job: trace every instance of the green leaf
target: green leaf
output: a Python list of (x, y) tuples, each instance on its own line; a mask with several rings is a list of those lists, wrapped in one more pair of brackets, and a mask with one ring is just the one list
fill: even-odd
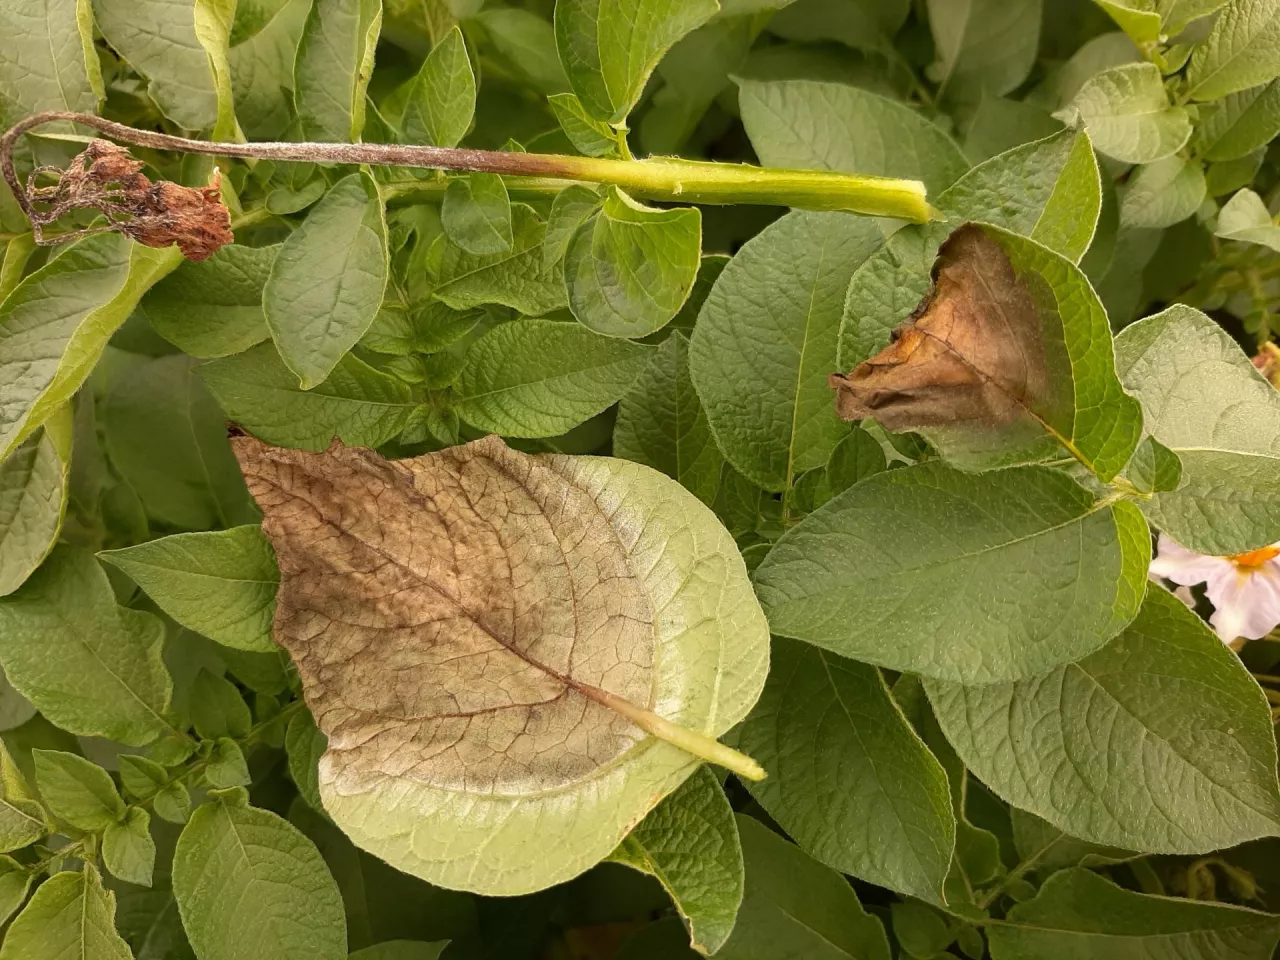
[(233, 27), (230, 60), (236, 114), (245, 135), (251, 140), (279, 139), (287, 130), (293, 118), (294, 66), (299, 45), (312, 5), (312, 0), (274, 0), (264, 5), (239, 3)]
[(0, 849), (6, 852), (22, 848), (42, 838), (52, 830), (52, 825), (48, 823), (46, 813), (13, 760), (7, 748), (0, 741)]
[(353, 952), (347, 960), (439, 960), (449, 942), (428, 943), (419, 941), (397, 940), (387, 941)]
[(36, 785), (44, 804), (55, 817), (81, 830), (92, 832), (102, 831), (125, 816), (126, 807), (107, 771), (84, 758), (62, 751), (37, 749), (33, 752)]
[(563, 259), (578, 228), (594, 214), (603, 203), (603, 199), (594, 187), (576, 184), (559, 191), (554, 198), (547, 222), (543, 248), (543, 265), (549, 270)]
[(123, 819), (107, 826), (103, 838), (102, 852), (104, 864), (112, 875), (125, 882), (147, 887), (152, 885), (156, 854), (156, 846), (150, 832), (150, 816), (147, 811), (139, 807), (130, 807)]
[(382, 18), (381, 0), (314, 0), (302, 34), (296, 58), (294, 94), (297, 118), (303, 138), (307, 140), (349, 142), (359, 141), (365, 124), (365, 99)]
[(1280, 396), (1252, 365), (1230, 336), (1208, 317), (1192, 308), (1177, 305), (1126, 328), (1116, 340), (1117, 366), (1127, 388), (1144, 404), (1149, 434), (1178, 456), (1182, 463), (1182, 482), (1176, 490), (1159, 493), (1140, 505), (1150, 521), (1181, 544), (1201, 553), (1227, 555), (1261, 548), (1280, 539)]
[(200, 960), (232, 960), (244, 956), (245, 945), (250, 943), (256, 960), (347, 960), (344, 910), (338, 889), (315, 845), (295, 828), (275, 814), (248, 806), (245, 797), (224, 795), (196, 809), (178, 841), (174, 857), (173, 889), (187, 934)]
[(1270, 81), (1280, 75), (1280, 2), (1276, 0), (1233, 0), (1217, 19), (1207, 39), (1195, 47), (1186, 71), (1187, 95), (1194, 100), (1211, 101)]
[(1265, 158), (1266, 148), (1260, 148), (1245, 157), (1236, 160), (1210, 163), (1205, 170), (1206, 193), (1213, 198), (1237, 191), (1250, 185), (1260, 169)]
[(977, 102), (985, 95), (1003, 95), (1023, 84), (1035, 62), (1040, 32), (1041, 0), (1013, 3), (1002, 0), (928, 0), (928, 22), (933, 36), (937, 59), (929, 71), (939, 86), (938, 96), (961, 102)]
[(164, 718), (171, 692), (171, 681), (160, 655), (164, 632), (162, 622), (146, 612), (117, 608), (108, 578), (90, 554), (68, 546), (59, 546), (21, 589), (0, 601), (0, 658), (9, 681), (53, 723), (78, 735), (106, 737), (128, 745), (142, 745), (171, 730)]
[(744, 126), (761, 163), (768, 166), (799, 169), (820, 169), (918, 179), (923, 180), (930, 192), (942, 191), (963, 174), (969, 165), (959, 147), (940, 128), (904, 104), (852, 86), (806, 80), (740, 81), (739, 102)]
[(630, 341), (600, 336), (575, 323), (522, 319), (493, 328), (473, 344), (467, 352), (457, 385), (456, 409), (460, 417), (478, 429), (514, 437), (549, 437), (561, 434), (612, 405), (624, 395), (647, 365), (654, 349)]
[(461, 30), (455, 25), (431, 51), (408, 88), (401, 125), (406, 140), (411, 143), (448, 147), (456, 146), (466, 134), (472, 122), (476, 104), (476, 80), (470, 62)]
[(126, 795), (138, 800), (148, 800), (155, 796), (170, 780), (168, 772), (162, 765), (145, 757), (127, 754), (121, 754), (118, 759), (118, 770), (122, 785)]
[[(1201, 853), (1275, 833), (1280, 822), (1280, 792), (1276, 780), (1276, 750), (1265, 698), (1240, 662), (1182, 602), (1153, 585), (1136, 619), (1119, 637), (1091, 656), (1042, 676), (1015, 683), (968, 687), (925, 681), (940, 724), (966, 765), (989, 787), (1007, 801), (1086, 841), (1148, 852)], [(1115, 770), (1141, 770), (1141, 776), (1115, 776)]]
[(67, 506), (72, 434), (72, 414), (70, 406), (65, 406), (46, 421), (43, 427), (29, 438), (0, 463), (0, 596), (10, 594), (24, 582), (45, 558), (57, 540)]
[(253, 521), (258, 517), (227, 443), (225, 415), (206, 389), (192, 360), (179, 354), (143, 361), (127, 375), (118, 376), (99, 408), (102, 430), (111, 464), (139, 495), (149, 517), (173, 529), (200, 529)]
[(1030, 465), (981, 474), (962, 473), (935, 461), (876, 474), (850, 488), (796, 525), (777, 542), (755, 574), (757, 590), (774, 632), (881, 666), (964, 683), (993, 683), (1036, 675), (1097, 650), (1135, 616), (1145, 587), (1150, 548), (1147, 527), (1132, 504), (1095, 502), (1091, 494), (1060, 471)]
[(1226, 161), (1240, 159), (1267, 145), (1280, 131), (1280, 79), (1231, 94), (1216, 103), (1201, 107), (1201, 117), (1197, 124), (1192, 146), (1200, 156), (1209, 161)]
[(1120, 196), (1120, 218), (1122, 227), (1131, 228), (1157, 229), (1171, 226), (1193, 215), (1206, 197), (1206, 185), (1203, 167), (1196, 160), (1189, 161), (1179, 156), (1172, 156), (1140, 167), (1131, 176)]
[(237, 649), (271, 653), (278, 650), (270, 635), (279, 575), (271, 545), (258, 526), (242, 526), (223, 531), (174, 535), (131, 547), (101, 552), (99, 557), (124, 571), (147, 592), (160, 608), (183, 626)]
[(194, 131), (212, 130), (218, 119), (217, 94), (208, 55), (197, 37), (193, 0), (92, 0), (94, 20), (110, 46), (147, 81), (146, 92), (165, 115), (181, 127)]
[(890, 960), (889, 945), (879, 919), (865, 912), (855, 893), (845, 878), (807, 856), (804, 852), (752, 818), (739, 814), (737, 818), (746, 869), (746, 891), (738, 921), (729, 942), (715, 955), (720, 960), (761, 960), (778, 957), (804, 958), (808, 960)]
[(615, 187), (609, 191), (599, 212), (579, 227), (571, 239), (564, 263), (564, 276), (569, 306), (576, 319), (591, 330), (609, 336), (635, 338), (646, 336), (667, 324), (678, 312), (691, 291), (700, 264), (701, 214), (697, 208), (655, 209), (636, 202)]
[(468, 177), (450, 181), (445, 193), (441, 214), (442, 225), (449, 239), (468, 253), (480, 256), (505, 253), (511, 250), (513, 242), (511, 206), (506, 187), (501, 177), (495, 174), (473, 173)]
[(653, 809), (630, 833), (610, 858), (658, 878), (688, 925), (693, 946), (704, 955), (715, 954), (724, 945), (734, 927), (743, 895), (743, 860), (734, 813), (716, 775), (705, 765)]
[(1176, 489), (1181, 481), (1182, 471), (1181, 461), (1178, 456), (1153, 437), (1148, 434), (1137, 449), (1128, 467), (1128, 479), (1143, 493), (1165, 492)]
[(0, 306), (0, 382), (9, 386), (0, 397), (0, 461), (74, 395), (91, 371), (113, 333), (123, 323), (147, 288), (183, 260), (176, 247), (158, 249), (142, 246), (115, 232), (86, 238), (65, 249), (43, 267), (26, 277)]
[(138, 309), (161, 336), (189, 355), (204, 359), (226, 356), (246, 350), (270, 337), (262, 307), (262, 293), (280, 245), (257, 248), (232, 244), (223, 247), (207, 260), (200, 262), (185, 262), (153, 286), (142, 299)]
[(564, 283), (555, 263), (544, 263), (543, 245), (548, 228), (528, 205), (517, 203), (512, 205), (513, 244), (510, 252), (480, 256), (470, 254), (458, 246), (441, 241), (439, 268), (433, 295), (455, 310), (464, 310), (492, 303), (504, 304), (525, 315), (538, 316), (566, 305)]
[(193, 725), (199, 737), (209, 740), (244, 737), (252, 726), (251, 714), (239, 691), (231, 681), (202, 668), (192, 683), (190, 694), (190, 709)]
[(1158, 960), (1175, 956), (1183, 960), (1268, 960), (1280, 935), (1280, 920), (1271, 915), (1236, 906), (1148, 895), (1125, 890), (1089, 870), (1071, 869), (1053, 875), (1033, 900), (1014, 906), (1005, 921), (988, 927), (992, 960), (1072, 960), (1085, 956), (1099, 960)]
[(700, 403), (689, 374), (688, 339), (678, 330), (664, 341), (620, 403), (613, 438), (613, 455), (655, 468), (676, 480), (706, 504), (714, 503), (724, 459), (712, 437), (705, 412)]
[(350, 445), (377, 447), (403, 431), (416, 404), (407, 385), (349, 355), (342, 357), (326, 380), (313, 390), (304, 391), (271, 344), (261, 344), (250, 351), (204, 364), (200, 372), (213, 395), (229, 417), (255, 435), (273, 443), (301, 449), (324, 450), (335, 435)]
[(1149, 163), (1173, 155), (1187, 143), (1193, 130), (1186, 108), (1171, 105), (1158, 67), (1149, 63), (1130, 63), (1108, 69), (1091, 77), (1082, 85), (1069, 106), (1055, 115), (1070, 124), (1082, 123), (1098, 151), (1117, 160), (1133, 163)]
[(568, 79), (559, 60), (553, 27), (548, 22), (532, 12), (519, 8), (502, 7), (482, 11), (472, 19), (483, 26), (490, 41), (504, 60), (533, 86), (549, 96), (569, 89)]
[(389, 274), (385, 216), (376, 184), (366, 172), (340, 179), (280, 248), (263, 291), (262, 302), (267, 326), (285, 364), (297, 375), (304, 390), (309, 390), (321, 383), (367, 330), (381, 306)]
[(35, 876), (28, 868), (7, 856), (0, 856), (0, 923), (6, 923), (25, 901)]
[(1137, 854), (1117, 848), (1094, 844), (1070, 836), (1037, 816), (1013, 807), (1010, 812), (1012, 834), (1018, 855), (1023, 863), (1030, 863), (1035, 871), (1043, 877), (1062, 869), (1081, 866), (1096, 866), (1111, 863), (1116, 863), (1135, 858)]
[(7, 125), (33, 113), (54, 110), (96, 113), (103, 93), (99, 63), (93, 45), (93, 17), (86, 0), (52, 0), (34, 8), (26, 4), (7, 4), (0, 11), (0, 35), (8, 41), (0, 55), (0, 121)]
[(204, 772), (204, 778), (210, 786), (221, 789), (250, 786), (251, 778), (245, 757), (236, 741), (226, 737), (220, 737), (213, 743)]
[(716, 0), (558, 0), (555, 8), (554, 27), (558, 51), (573, 91), (592, 116), (612, 124), (622, 124), (638, 101), (647, 80), (660, 59), (675, 42), (710, 19), (720, 9)]
[(158, 816), (167, 821), (178, 824), (185, 824), (190, 816), (191, 806), (191, 800), (188, 790), (183, 783), (175, 781), (160, 790), (153, 799), (153, 808)]
[(1156, 9), (1155, 0), (1094, 0), (1129, 37), (1137, 45), (1154, 45), (1160, 40), (1162, 31), (1161, 15)]
[(289, 772), (301, 796), (317, 813), (325, 813), (320, 796), (317, 764), (327, 748), (328, 739), (316, 726), (309, 711), (301, 711), (293, 717), (287, 729), (285, 741)]
[(115, 930), (116, 903), (114, 894), (103, 887), (101, 879), (94, 866), (86, 865), (81, 872), (58, 872), (39, 887), (27, 905), (12, 923), (0, 948), (0, 960), (133, 960), (133, 954)]
[(1061, 131), (1062, 123), (1052, 117), (1048, 110), (1039, 104), (1002, 97), (986, 96), (979, 102), (965, 130), (963, 145), (965, 154), (974, 162), (981, 162), (1017, 146), (1043, 139)]
[(690, 344), (690, 371), (720, 449), (739, 472), (769, 491), (786, 490), (800, 473), (823, 465), (849, 428), (836, 415), (827, 377), (835, 367), (838, 332), (845, 291), (855, 268), (879, 245), (882, 235), (871, 220), (838, 213), (792, 212), (760, 232), (727, 265), (704, 304)]
[(548, 102), (561, 128), (576, 150), (585, 155), (595, 157), (606, 156), (617, 157), (621, 154), (620, 145), (622, 141), (619, 132), (607, 123), (597, 120), (587, 113), (581, 102), (574, 94), (560, 93), (548, 97)]
[(1250, 189), (1241, 189), (1220, 209), (1215, 235), (1227, 239), (1256, 244), (1280, 251), (1280, 227), (1275, 224), (1267, 207), (1259, 195)]
[(956, 832), (946, 774), (896, 706), (876, 668), (780, 637), (773, 641), (770, 676), (759, 702), (729, 742), (755, 758), (770, 774), (767, 780), (748, 786), (753, 796), (805, 851), (825, 864), (863, 880), (936, 903), (943, 902), (942, 886), (951, 861)]
[(235, 113), (229, 52), (232, 23), (236, 13), (237, 0), (195, 0), (193, 11), (195, 37), (207, 56), (216, 98), (216, 119), (211, 135), (211, 139), (224, 141), (236, 139), (240, 132)]

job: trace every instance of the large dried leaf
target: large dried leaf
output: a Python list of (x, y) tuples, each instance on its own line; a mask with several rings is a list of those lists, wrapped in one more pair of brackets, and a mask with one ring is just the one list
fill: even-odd
[(734, 542), (706, 507), (680, 486), (651, 468), (615, 459), (525, 455), (492, 437), (411, 460), (387, 461), (366, 450), (335, 445), (323, 455), (275, 448), (246, 437), (233, 441), (249, 486), (262, 508), (282, 571), (274, 633), (297, 663), (309, 707), (329, 744), (318, 771), (324, 808), (355, 842), (398, 867), (439, 885), (497, 894), (524, 893), (568, 879), (608, 855), (644, 814), (695, 770), (700, 759), (672, 741), (712, 755), (715, 738), (743, 718), (757, 698), (767, 670), (768, 631)]

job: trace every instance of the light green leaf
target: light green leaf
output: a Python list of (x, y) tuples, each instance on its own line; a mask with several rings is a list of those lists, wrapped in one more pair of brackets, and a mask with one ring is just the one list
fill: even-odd
[(99, 832), (123, 818), (126, 808), (109, 774), (99, 766), (75, 754), (55, 750), (35, 749), (33, 753), (36, 786), (45, 805), (56, 818), (84, 831)]
[(1005, 921), (988, 928), (992, 960), (1075, 960), (1081, 956), (1097, 960), (1159, 960), (1175, 956), (1183, 960), (1269, 960), (1280, 935), (1280, 921), (1275, 916), (1240, 907), (1143, 894), (1123, 889), (1088, 869), (1072, 869), (1052, 875), (1035, 899), (1013, 907)]
[(86, 0), (18, 0), (5, 4), (0, 11), (0, 34), (6, 41), (0, 53), (0, 122), (9, 125), (27, 115), (47, 110), (58, 110), (95, 113), (103, 93), (99, 65), (93, 45), (93, 19)]
[(381, 26), (382, 12), (381, 0), (314, 0), (299, 43), (294, 74), (296, 112), (302, 135), (307, 140), (349, 142), (359, 141), (364, 127), (366, 90), (372, 71), (375, 48)]
[(147, 93), (165, 115), (181, 127), (194, 131), (212, 130), (218, 119), (218, 98), (209, 57), (197, 36), (194, 0), (92, 0), (94, 20), (110, 46), (135, 70), (147, 80)]
[(530, 11), (518, 8), (502, 7), (482, 11), (472, 19), (484, 27), (490, 41), (504, 60), (541, 92), (548, 95), (564, 92), (569, 89), (569, 81), (559, 60), (553, 27), (545, 20)]
[(527, 204), (512, 204), (513, 243), (510, 252), (481, 256), (474, 255), (441, 239), (437, 283), (432, 292), (435, 297), (454, 309), (464, 310), (492, 303), (500, 303), (529, 316), (538, 316), (567, 305), (564, 284), (556, 264), (544, 262), (543, 245), (548, 228)]
[(980, 101), (966, 127), (963, 145), (965, 154), (975, 163), (979, 163), (1012, 148), (1051, 136), (1062, 129), (1062, 123), (1051, 116), (1049, 111), (1039, 104), (1005, 97), (988, 97)]
[(609, 191), (598, 213), (578, 227), (569, 244), (564, 264), (564, 275), (569, 307), (578, 321), (591, 330), (608, 336), (634, 338), (644, 337), (663, 327), (677, 314), (691, 291), (700, 264), (701, 214), (697, 208), (656, 209), (638, 203), (616, 188)]
[(36, 708), (11, 686), (0, 670), (0, 732), (11, 730), (21, 726), (31, 719), (36, 712)]
[(196, 365), (188, 356), (172, 355), (141, 362), (131, 373), (117, 377), (99, 409), (106, 451), (112, 464), (142, 500), (148, 516), (174, 529), (201, 529), (256, 521), (258, 513), (249, 497), (226, 439), (226, 419), (198, 375)]
[(150, 832), (150, 814), (142, 807), (130, 807), (123, 819), (107, 826), (103, 838), (102, 852), (104, 864), (112, 875), (125, 882), (147, 887), (151, 887), (156, 857), (156, 846)]
[(942, 191), (963, 174), (969, 165), (959, 147), (941, 129), (904, 104), (852, 86), (807, 80), (739, 81), (739, 101), (744, 126), (761, 163), (769, 166), (799, 169), (821, 169), (923, 180), (930, 192)]
[(598, 210), (604, 200), (594, 187), (576, 184), (559, 191), (554, 198), (548, 218), (543, 246), (543, 265), (549, 270), (564, 258), (571, 242), (579, 227)]
[(172, 823), (181, 824), (186, 823), (190, 815), (191, 807), (191, 800), (189, 792), (183, 783), (175, 781), (160, 790), (153, 799), (153, 807), (157, 816)]
[(1148, 434), (1137, 449), (1127, 469), (1128, 478), (1138, 490), (1146, 493), (1163, 492), (1176, 489), (1181, 482), (1182, 468), (1179, 457), (1153, 437)]
[(1209, 161), (1225, 161), (1243, 158), (1269, 143), (1280, 131), (1280, 79), (1275, 81), (1231, 94), (1218, 102), (1201, 107), (1201, 117), (1197, 124), (1192, 146), (1200, 156)]
[(298, 49), (313, 0), (273, 0), (262, 6), (245, 2), (238, 3), (231, 39), (230, 62), (236, 115), (245, 135), (251, 140), (279, 139), (287, 130), (293, 115), (294, 93), (294, 67)]
[(1226, 5), (1230, 0), (1154, 0), (1156, 9), (1160, 12), (1164, 24), (1165, 32), (1169, 37), (1174, 37), (1195, 21), (1207, 16)]
[(8, 385), (0, 399), (0, 461), (72, 397), (95, 366), (109, 338), (124, 321), (148, 288), (180, 263), (183, 257), (175, 247), (156, 249), (137, 244), (117, 232), (88, 237), (63, 250), (45, 266), (26, 277), (0, 306), (0, 382)]
[(665, 52), (684, 35), (702, 25), (720, 9), (716, 0), (557, 0), (553, 27), (560, 56), (573, 91), (592, 116), (612, 124), (622, 124), (640, 97), (649, 76)]
[(0, 597), (12, 593), (36, 569), (56, 543), (65, 513), (68, 497), (72, 431), (72, 412), (69, 404), (58, 411), (35, 433), (0, 463)]
[(191, 720), (198, 736), (206, 740), (219, 740), (227, 737), (234, 738), (246, 736), (252, 725), (252, 718), (248, 707), (235, 684), (225, 677), (215, 674), (202, 667), (190, 685), (189, 697)]
[[(1117, 638), (1093, 655), (1044, 675), (1014, 683), (964, 687), (925, 680), (941, 726), (965, 763), (986, 785), (1011, 804), (1034, 813), (1073, 836), (1096, 843), (1156, 853), (1202, 853), (1275, 833), (1280, 822), (1280, 792), (1276, 780), (1276, 750), (1265, 698), (1236, 656), (1180, 601), (1153, 585), (1135, 621)], [(1115, 776), (1115, 770), (1141, 770), (1141, 776)]]
[(943, 883), (951, 861), (956, 832), (946, 774), (896, 706), (876, 668), (780, 637), (773, 641), (770, 676), (759, 702), (728, 742), (757, 759), (770, 775), (765, 781), (749, 785), (752, 795), (805, 851), (836, 870), (903, 893), (941, 904)]
[(207, 260), (200, 262), (185, 262), (153, 286), (142, 299), (138, 308), (159, 335), (191, 356), (208, 359), (239, 353), (270, 337), (262, 307), (262, 293), (280, 245), (258, 248), (232, 244), (223, 247)]
[(542, 320), (522, 319), (496, 327), (474, 343), (467, 352), (456, 388), (456, 409), (460, 417), (478, 429), (513, 437), (549, 437), (559, 435), (607, 408), (624, 395), (644, 369), (653, 353), (653, 348), (625, 340), (600, 336), (577, 324)]
[(42, 838), (53, 829), (44, 810), (5, 746), (0, 741), (0, 849), (6, 852), (24, 847)]
[(39, 887), (27, 905), (12, 923), (0, 948), (0, 960), (133, 960), (133, 954), (115, 930), (115, 894), (104, 888), (97, 869), (87, 864), (81, 872), (58, 872)]
[(1201, 163), (1174, 155), (1139, 167), (1131, 176), (1120, 196), (1120, 220), (1122, 227), (1153, 229), (1168, 227), (1191, 216), (1198, 210), (1206, 195), (1205, 175)]
[(443, 350), (464, 337), (473, 330), (484, 315), (480, 309), (456, 311), (436, 300), (407, 308), (386, 301), (360, 343), (362, 347), (377, 353), (402, 357), (418, 354), (433, 354)]
[(704, 304), (690, 344), (690, 371), (718, 445), (737, 470), (768, 491), (786, 490), (800, 473), (823, 465), (849, 428), (837, 418), (827, 377), (835, 367), (838, 331), (845, 292), (854, 269), (880, 244), (882, 235), (871, 220), (838, 213), (792, 212), (760, 232), (727, 265)]
[(235, 740), (225, 737), (219, 737), (213, 744), (208, 757), (208, 763), (204, 770), (204, 779), (212, 787), (220, 789), (250, 786), (251, 776), (243, 753)]
[(694, 948), (706, 955), (715, 954), (724, 945), (734, 926), (743, 897), (743, 861), (734, 814), (717, 776), (705, 765), (662, 801), (627, 836), (610, 858), (653, 876), (661, 882), (685, 920)]
[(1280, 75), (1280, 2), (1276, 0), (1233, 0), (1221, 13), (1207, 39), (1194, 49), (1186, 72), (1187, 94), (1193, 100), (1210, 101), (1268, 82)]
[(272, 344), (262, 344), (249, 351), (202, 365), (201, 373), (211, 392), (229, 417), (255, 435), (273, 443), (302, 449), (323, 450), (336, 435), (349, 445), (377, 447), (404, 430), (416, 405), (407, 384), (379, 371), (350, 355), (342, 357), (326, 380), (312, 391), (301, 390), (296, 376), (286, 367)]
[(495, 174), (474, 173), (467, 177), (450, 181), (445, 193), (441, 213), (441, 221), (446, 234), (452, 242), (467, 252), (480, 256), (505, 253), (511, 250), (513, 241), (511, 205), (506, 187), (501, 177)]
[(118, 759), (118, 770), (125, 795), (139, 800), (148, 800), (155, 796), (170, 780), (168, 772), (162, 765), (145, 757), (128, 754), (121, 754)]
[(407, 91), (401, 127), (406, 140), (411, 143), (448, 147), (456, 146), (467, 133), (474, 115), (476, 99), (476, 82), (461, 31), (455, 25), (431, 51)]
[(807, 856), (804, 852), (752, 818), (739, 814), (737, 818), (746, 868), (746, 892), (739, 918), (729, 942), (716, 954), (717, 960), (767, 960), (784, 956), (809, 960), (890, 960), (890, 947), (879, 919), (865, 912), (852, 887), (844, 877)]
[(1108, 69), (1091, 77), (1082, 85), (1069, 106), (1055, 115), (1069, 124), (1082, 123), (1098, 151), (1118, 160), (1134, 163), (1148, 163), (1173, 155), (1185, 145), (1191, 136), (1192, 126), (1186, 108), (1170, 105), (1159, 68), (1149, 63), (1130, 63)]
[(963, 683), (992, 683), (1036, 675), (1097, 650), (1135, 616), (1145, 588), (1150, 546), (1146, 525), (1132, 504), (1100, 502), (1063, 473), (1044, 467), (1018, 467), (982, 474), (962, 473), (935, 461), (876, 474), (850, 488), (783, 534), (755, 573), (756, 587), (774, 633), (802, 640), (866, 662)]
[(0, 923), (6, 923), (25, 901), (35, 876), (27, 867), (8, 856), (0, 856)]
[(1226, 555), (1258, 549), (1280, 539), (1280, 394), (1260, 375), (1229, 335), (1203, 313), (1179, 304), (1126, 328), (1116, 340), (1117, 366), (1127, 389), (1140, 399), (1146, 413), (1146, 430), (1182, 461), (1182, 484), (1175, 490), (1159, 494), (1140, 505), (1152, 523), (1184, 546), (1202, 553)]
[(1129, 37), (1136, 44), (1154, 45), (1161, 39), (1162, 27), (1161, 16), (1156, 7), (1156, 0), (1094, 0)]
[(143, 588), (161, 609), (183, 626), (237, 649), (272, 653), (278, 650), (270, 637), (279, 575), (271, 545), (257, 525), (246, 525), (223, 531), (179, 534), (126, 548), (102, 552), (99, 557), (122, 570)]
[(231, 36), (238, 0), (194, 0), (194, 35), (207, 56), (216, 98), (216, 119), (211, 135), (211, 139), (224, 141), (237, 139), (240, 132), (235, 113), (229, 49)]
[(340, 180), (280, 247), (264, 289), (262, 303), (267, 325), (285, 364), (297, 375), (304, 390), (310, 390), (325, 380), (342, 358), (367, 330), (381, 306), (389, 274), (385, 215), (375, 182), (363, 171)]
[(238, 960), (250, 943), (255, 960), (347, 960), (344, 910), (338, 889), (315, 845), (294, 827), (273, 813), (251, 807), (242, 795), (224, 795), (196, 809), (178, 842), (174, 857), (173, 889), (187, 934), (200, 960)]
[(90, 554), (68, 546), (59, 546), (21, 589), (0, 601), (0, 658), (9, 681), (53, 723), (78, 735), (106, 737), (129, 745), (142, 745), (171, 730), (164, 718), (171, 692), (171, 681), (160, 655), (164, 632), (162, 622), (148, 613), (116, 607), (109, 580)]
[(595, 157), (620, 155), (620, 133), (609, 125), (590, 116), (575, 95), (566, 93), (548, 96), (548, 102), (561, 128), (577, 150), (584, 155)]
[(291, 720), (286, 732), (285, 744), (288, 760), (289, 773), (303, 798), (317, 813), (324, 813), (324, 808), (320, 798), (318, 764), (328, 745), (328, 739), (316, 726), (309, 711), (301, 711)]
[(1225, 203), (1219, 213), (1215, 235), (1226, 239), (1261, 245), (1280, 252), (1280, 226), (1277, 226), (1263, 200), (1252, 189), (1241, 189)]
[(1009, 3), (1004, 0), (928, 0), (928, 19), (937, 57), (930, 71), (939, 86), (938, 96), (961, 102), (977, 102), (985, 95), (1002, 95), (1015, 89), (1025, 80), (1035, 62), (1040, 32), (1041, 2), (1037, 0)]
[(678, 330), (665, 340), (620, 403), (613, 438), (613, 455), (656, 468), (676, 480), (706, 504), (714, 503), (724, 459), (712, 437), (706, 416), (690, 379), (687, 338)]

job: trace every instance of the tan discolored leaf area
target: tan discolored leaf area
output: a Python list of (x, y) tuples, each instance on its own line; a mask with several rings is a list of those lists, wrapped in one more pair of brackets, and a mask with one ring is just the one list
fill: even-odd
[(733, 541), (705, 507), (671, 480), (644, 466), (606, 458), (528, 455), (508, 448), (497, 436), (408, 460), (389, 461), (368, 450), (335, 444), (323, 454), (287, 450), (239, 436), (232, 443), (279, 560), (281, 580), (274, 630), (297, 664), (308, 704), (329, 745), (320, 765), (320, 795), (331, 816), (356, 842), (401, 868), (438, 884), (490, 893), (520, 893), (566, 879), (608, 855), (632, 825), (707, 758), (750, 776), (761, 774), (752, 762), (713, 740), (749, 712), (767, 672), (768, 631)]
[(1046, 370), (1040, 323), (1030, 290), (1021, 282), (1003, 248), (979, 226), (970, 223), (955, 230), (941, 247), (934, 266), (932, 290), (886, 348), (845, 375), (832, 374), (829, 383), (837, 393), (837, 414), (846, 421), (873, 417), (887, 429), (898, 431), (963, 423), (996, 426), (1012, 421), (1046, 390)]

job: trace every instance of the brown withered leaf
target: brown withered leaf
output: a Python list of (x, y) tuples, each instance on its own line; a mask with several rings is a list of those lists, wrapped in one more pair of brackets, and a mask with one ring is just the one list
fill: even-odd
[(744, 716), (757, 697), (767, 662), (767, 628), (730, 535), (694, 497), (656, 471), (616, 459), (524, 455), (494, 437), (400, 462), (337, 443), (321, 454), (272, 447), (242, 435), (231, 441), (278, 557), (282, 577), (273, 631), (297, 665), (307, 703), (329, 743), (318, 776), (325, 807), (355, 841), (409, 872), (446, 886), (507, 893), (539, 888), (569, 877), (609, 854), (629, 828), (697, 766), (690, 751), (752, 774), (750, 762), (712, 739)]
[(954, 231), (942, 245), (933, 269), (933, 288), (908, 321), (895, 332), (893, 343), (846, 375), (832, 374), (828, 382), (836, 392), (837, 414), (846, 421), (872, 417), (890, 431), (959, 424), (996, 426), (1013, 420), (1045, 391), (1047, 377), (1041, 326), (1031, 291), (1018, 277), (1002, 247), (979, 226), (968, 223)]

